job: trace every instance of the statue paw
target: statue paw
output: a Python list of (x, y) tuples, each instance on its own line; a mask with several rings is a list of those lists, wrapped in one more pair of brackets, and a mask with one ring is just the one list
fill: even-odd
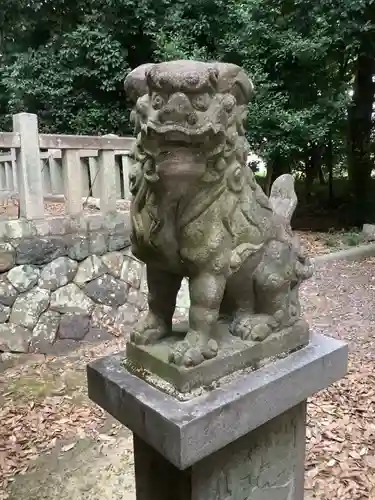
[(217, 341), (210, 339), (206, 342), (202, 340), (198, 334), (189, 332), (184, 341), (178, 343), (174, 350), (169, 354), (169, 361), (179, 366), (183, 366), (188, 367), (200, 365), (204, 360), (213, 358), (217, 355), (218, 349)]
[(130, 336), (130, 340), (134, 343), (140, 345), (144, 345), (153, 344), (168, 334), (168, 329), (164, 321), (149, 312), (146, 317), (139, 322), (134, 329)]
[(279, 310), (275, 315), (257, 314), (242, 315), (234, 320), (230, 328), (230, 333), (235, 336), (240, 337), (242, 340), (261, 341), (265, 340), (269, 335), (279, 327), (282, 318)]

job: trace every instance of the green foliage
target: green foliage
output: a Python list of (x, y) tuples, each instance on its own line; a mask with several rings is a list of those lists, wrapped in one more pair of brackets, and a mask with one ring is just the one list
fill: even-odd
[[(373, 159), (371, 110), (374, 98), (374, 86), (370, 80), (375, 72), (375, 0), (241, 0), (75, 0), (42, 1), (38, 0), (7, 0), (0, 10), (0, 129), (10, 129), (10, 114), (22, 110), (38, 113), (43, 130), (51, 132), (90, 133), (129, 133), (129, 106), (123, 92), (123, 81), (127, 72), (143, 62), (177, 59), (220, 60), (242, 65), (253, 78), (256, 91), (248, 113), (248, 138), (253, 151), (261, 155), (275, 175), (291, 169), (306, 179), (306, 192), (310, 191), (315, 177), (322, 171), (329, 177), (349, 166), (353, 201), (365, 205)], [(363, 77), (364, 67), (367, 72), (367, 89)]]
[(125, 99), (121, 83), (129, 69), (124, 52), (118, 42), (106, 31), (98, 28), (88, 20), (71, 31), (52, 38), (46, 46), (20, 54), (4, 71), (3, 81), (10, 96), (9, 103), (9, 113), (24, 111), (33, 112), (38, 114), (42, 129), (49, 132), (82, 133), (101, 133), (112, 132), (123, 133), (128, 131)]

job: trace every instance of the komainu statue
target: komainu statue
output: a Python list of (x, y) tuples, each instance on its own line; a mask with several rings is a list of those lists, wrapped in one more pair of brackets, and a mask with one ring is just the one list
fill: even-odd
[(311, 264), (302, 254), (291, 230), (290, 221), (297, 202), (292, 175), (284, 175), (274, 181), (269, 199), (257, 183), (250, 168), (246, 167), (249, 150), (244, 127), (249, 99), (254, 91), (251, 81), (241, 68), (232, 64), (184, 61), (142, 65), (131, 72), (125, 80), (126, 93), (136, 104), (131, 116), (137, 131), (136, 144), (131, 154), (134, 161), (130, 182), (133, 198), (131, 208), (133, 254), (147, 264), (149, 314), (136, 326), (130, 341), (136, 345), (157, 344), (171, 332), (177, 293), (184, 277), (188, 277), (190, 298), (189, 327), (185, 337), (169, 351), (169, 363), (184, 367), (192, 367), (217, 356), (219, 347), (214, 335), (219, 321), (228, 321), (230, 334), (246, 341), (262, 343), (272, 334), (301, 324), (298, 290), (301, 282), (312, 274)]

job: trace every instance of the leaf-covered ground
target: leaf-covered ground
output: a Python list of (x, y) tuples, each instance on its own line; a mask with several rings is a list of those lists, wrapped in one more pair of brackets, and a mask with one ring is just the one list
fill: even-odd
[[(375, 500), (375, 339), (375, 258), (359, 262), (332, 262), (319, 269), (313, 278), (304, 284), (301, 295), (306, 316), (315, 331), (347, 340), (350, 345), (349, 372), (347, 377), (310, 399), (308, 407), (306, 474), (306, 498), (324, 500)], [(63, 490), (55, 497), (45, 492), (43, 484), (55, 481), (59, 474), (67, 498), (72, 495), (75, 476), (80, 482), (88, 481), (79, 476), (83, 466), (71, 456), (88, 438), (92, 444), (92, 477), (102, 469), (105, 459), (110, 467), (117, 453), (110, 453), (116, 445), (120, 428), (98, 408), (91, 404), (86, 395), (85, 366), (89, 360), (123, 348), (125, 339), (117, 338), (112, 341), (95, 347), (85, 346), (78, 352), (59, 358), (36, 357), (33, 361), (8, 367), (0, 376), (0, 499), (39, 500), (46, 498), (65, 498)], [(75, 500), (90, 498), (110, 499), (113, 492), (102, 493), (98, 480), (89, 486), (89, 495), (73, 492)], [(132, 491), (132, 460), (130, 455), (116, 470), (119, 475), (128, 473), (127, 488)], [(33, 471), (43, 459), (47, 469), (45, 483), (36, 481)], [(32, 495), (21, 496), (16, 487), (21, 482), (29, 486)], [(54, 466), (54, 474), (48, 476), (49, 458), (57, 455), (59, 459)], [(97, 446), (105, 446), (107, 451), (98, 458)], [(303, 240), (306, 248), (311, 238)], [(131, 441), (125, 453), (130, 454)], [(101, 472), (101, 481), (108, 477)], [(85, 456), (90, 456), (90, 447)]]

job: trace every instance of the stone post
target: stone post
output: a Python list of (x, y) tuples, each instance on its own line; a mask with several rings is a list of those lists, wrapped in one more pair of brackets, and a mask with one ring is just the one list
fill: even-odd
[(82, 198), (83, 194), (82, 181), (82, 168), (78, 150), (74, 149), (68, 149), (63, 151), (62, 160), (63, 169), (64, 189), (66, 204), (66, 213), (73, 216), (80, 214), (82, 210)]
[(7, 186), (6, 171), (5, 162), (1, 162), (0, 165), (0, 190), (3, 191), (7, 191)]
[(246, 500), (303, 500), (306, 409), (306, 399), (345, 375), (347, 366), (347, 347), (342, 342), (320, 335), (313, 335), (309, 346), (253, 372), (239, 374), (216, 388), (181, 397), (177, 391), (167, 392), (155, 386), (155, 378), (134, 375), (125, 368), (125, 352), (96, 361), (88, 366), (89, 397), (126, 426), (133, 431), (137, 500)]
[(14, 190), (14, 185), (13, 174), (12, 163), (10, 162), (5, 162), (5, 172), (7, 189), (8, 191), (13, 192)]
[(59, 195), (64, 193), (64, 185), (62, 172), (62, 168), (61, 164), (59, 164), (54, 156), (57, 153), (61, 150), (49, 150), (48, 162), (49, 166), (50, 177), (51, 187), (51, 191), (53, 195)]
[(21, 145), (16, 151), (17, 179), (19, 195), (20, 211), (20, 216), (29, 219), (36, 219), (44, 217), (44, 204), (41, 162), (39, 144), (38, 126), (37, 115), (26, 113), (20, 113), (13, 116), (13, 126), (14, 132), (19, 132)]
[(131, 196), (129, 184), (129, 174), (131, 167), (132, 162), (128, 155), (129, 154), (121, 156), (122, 178), (123, 176), (123, 187), (124, 199), (126, 200), (130, 200)]

